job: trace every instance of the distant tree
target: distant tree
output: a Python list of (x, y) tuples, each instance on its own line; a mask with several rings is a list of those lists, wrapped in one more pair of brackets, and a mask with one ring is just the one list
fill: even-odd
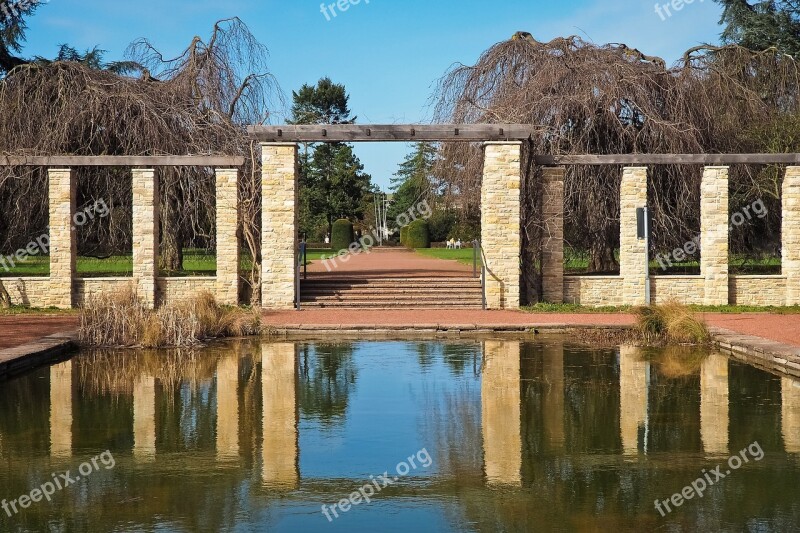
[(435, 146), (429, 143), (417, 143), (412, 152), (408, 154), (391, 181), (391, 189), (394, 193), (392, 204), (388, 212), (388, 218), (392, 224), (399, 215), (423, 200), (431, 198), (434, 192), (434, 176), (433, 171), (437, 152)]
[[(307, 233), (316, 234), (321, 223), (329, 235), (335, 219), (342, 218), (361, 218), (364, 213), (364, 200), (371, 190), (371, 177), (363, 172), (364, 167), (354, 153), (352, 146), (344, 143), (329, 143), (316, 145), (305, 145), (301, 159), (300, 170), (300, 228)], [(352, 124), (356, 118), (351, 116), (348, 97), (344, 85), (333, 83), (330, 78), (321, 78), (315, 86), (303, 85), (300, 90), (293, 92), (292, 124)]]
[(753, 2), (745, 0), (714, 0), (723, 6), (723, 14), (720, 23), (726, 26), (722, 33), (722, 40), (727, 44), (737, 44), (753, 50), (764, 50), (774, 46), (780, 51), (796, 57), (800, 54), (800, 2), (796, 0), (768, 0)]

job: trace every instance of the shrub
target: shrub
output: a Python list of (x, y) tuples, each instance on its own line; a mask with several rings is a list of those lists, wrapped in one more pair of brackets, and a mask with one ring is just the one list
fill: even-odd
[(222, 337), (236, 337), (259, 334), (261, 326), (259, 313), (219, 306), (211, 293), (202, 292), (192, 299), (168, 305), (155, 310), (145, 308), (131, 288), (125, 291), (91, 298), (82, 310), (79, 333), (82, 344), (94, 347), (140, 347), (149, 348), (194, 346), (205, 340)]
[(448, 211), (440, 210), (435, 212), (434, 212), (428, 220), (431, 242), (443, 242), (448, 240), (457, 221), (455, 213)]
[(351, 244), (355, 241), (353, 225), (349, 220), (341, 219), (334, 222), (332, 227), (331, 244), (332, 250), (337, 253), (341, 251), (349, 248)]
[(710, 341), (710, 334), (705, 323), (698, 319), (688, 307), (677, 303), (669, 303), (659, 306), (642, 307), (636, 310), (637, 320), (637, 328), (645, 339), (649, 341), (662, 339), (667, 342), (678, 343), (705, 344)]
[(408, 235), (409, 227), (407, 226), (403, 226), (400, 230), (400, 244), (404, 246), (406, 246)]
[(419, 219), (409, 224), (407, 236), (405, 245), (409, 248), (415, 249), (426, 248), (430, 248), (430, 233), (427, 221)]

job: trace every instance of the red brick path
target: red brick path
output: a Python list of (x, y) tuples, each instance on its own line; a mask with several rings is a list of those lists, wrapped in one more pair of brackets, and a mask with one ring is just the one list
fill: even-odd
[(8, 316), (0, 316), (0, 349), (16, 347), (53, 334), (77, 329), (79, 321), (78, 316), (62, 315), (10, 315)]

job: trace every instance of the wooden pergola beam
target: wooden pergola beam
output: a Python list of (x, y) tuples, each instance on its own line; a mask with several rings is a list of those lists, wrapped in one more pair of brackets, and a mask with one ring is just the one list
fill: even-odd
[(89, 167), (108, 166), (133, 167), (200, 167), (231, 168), (243, 166), (245, 160), (243, 156), (10, 156), (0, 155), (0, 166), (27, 166), (62, 167), (85, 166)]
[(513, 141), (526, 140), (534, 134), (535, 127), (528, 125), (490, 124), (473, 124), (467, 125), (447, 124), (425, 125), (314, 125), (248, 126), (248, 133), (261, 142), (273, 143), (278, 142), (297, 143), (354, 142), (469, 142), (492, 141)]
[(786, 153), (784, 154), (625, 154), (603, 155), (538, 155), (534, 157), (535, 164), (543, 166), (578, 165), (626, 165), (630, 166), (643, 165), (701, 165), (708, 166), (742, 164), (787, 164), (791, 165), (800, 164), (800, 153)]

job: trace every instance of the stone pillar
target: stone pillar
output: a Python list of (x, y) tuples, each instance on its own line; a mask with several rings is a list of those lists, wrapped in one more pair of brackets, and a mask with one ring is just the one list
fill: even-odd
[(724, 455), (728, 454), (729, 406), (729, 385), (728, 358), (721, 354), (711, 354), (703, 361), (701, 371), (701, 438), (705, 452), (710, 455)]
[(217, 264), (216, 275), (216, 298), (219, 304), (224, 305), (235, 306), (239, 305), (239, 288), (240, 244), (238, 233), (240, 218), (239, 210), (238, 193), (239, 169), (216, 169), (216, 260)]
[(518, 309), (520, 305), (520, 289), (521, 221), (520, 217), (521, 185), (521, 142), (487, 142), (484, 147), (485, 155), (481, 202), (482, 216), (481, 230), (483, 254), (486, 270), (485, 290), (487, 309)]
[(76, 231), (73, 222), (73, 218), (76, 208), (76, 181), (73, 177), (70, 169), (48, 169), (49, 183), (49, 229), (50, 275), (49, 300), (52, 306), (61, 309), (70, 309), (73, 305), (73, 281), (76, 271), (77, 250)]
[(224, 356), (218, 363), (216, 377), (217, 394), (216, 441), (217, 459), (221, 461), (237, 460), (239, 456), (239, 396), (238, 392), (239, 380), (239, 358), (238, 354)]
[(565, 167), (548, 167), (543, 169), (543, 204), (542, 211), (545, 228), (543, 238), (542, 261), (542, 298), (545, 302), (554, 303), (564, 303), (564, 191)]
[(624, 167), (620, 188), (620, 274), (623, 279), (623, 304), (635, 306), (646, 305), (646, 241), (638, 238), (637, 225), (637, 209), (647, 206), (647, 175), (648, 169), (644, 167)]
[(795, 166), (787, 168), (783, 184), (782, 201), (782, 271), (787, 280), (787, 288), (786, 305), (800, 305), (800, 167)]
[(646, 425), (648, 410), (648, 384), (647, 380), (648, 364), (643, 358), (641, 348), (630, 346), (620, 346), (620, 429), (623, 454), (627, 456), (635, 456), (639, 454), (640, 447), (639, 440), (640, 429)]
[(705, 278), (704, 305), (729, 305), (729, 227), (730, 229), (728, 167), (705, 167), (701, 187), (701, 275)]
[(73, 392), (72, 367), (74, 362), (70, 360), (50, 367), (50, 453), (53, 458), (68, 458), (72, 456)]
[(562, 341), (543, 348), (543, 380), (545, 389), (543, 395), (543, 412), (545, 436), (551, 451), (562, 451), (565, 443), (565, 430), (564, 426), (565, 406), (564, 346)]
[(263, 436), (262, 455), (263, 459), (262, 482), (268, 488), (283, 490), (294, 490), (299, 484), (299, 465), (298, 430), (296, 390), (298, 377), (295, 343), (272, 343), (264, 342), (262, 346), (262, 396), (263, 418)]
[(133, 207), (133, 247), (132, 251), (133, 261), (133, 279), (138, 296), (145, 306), (149, 308), (154, 308), (156, 304), (156, 279), (158, 271), (159, 221), (159, 185), (157, 176), (153, 169), (133, 169), (132, 173)]
[(482, 406), (482, 430), (484, 453), (485, 473), (488, 485), (521, 486), (522, 449), (521, 428), (521, 387), (520, 364), (520, 343), (512, 341), (485, 341), (484, 346), (484, 358), (481, 390)]
[(293, 309), (295, 305), (295, 271), (298, 259), (298, 150), (296, 144), (280, 143), (263, 143), (262, 148), (262, 189), (263, 193), (262, 224), (262, 307), (272, 309)]
[(786, 453), (800, 454), (800, 381), (787, 377), (782, 377), (782, 432), (784, 443)]
[(133, 456), (136, 461), (149, 462), (155, 460), (156, 448), (156, 403), (155, 380), (153, 376), (141, 376), (134, 385), (133, 398), (133, 429), (134, 437)]

